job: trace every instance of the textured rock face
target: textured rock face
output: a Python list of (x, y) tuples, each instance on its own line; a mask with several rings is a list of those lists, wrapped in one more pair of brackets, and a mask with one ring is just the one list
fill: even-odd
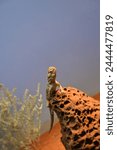
[(79, 90), (75, 88), (71, 87), (68, 87), (64, 88), (64, 94), (62, 93), (58, 90), (51, 101), (50, 104), (51, 105), (53, 110), (57, 115), (59, 119), (61, 127), (61, 131), (62, 135), (61, 140), (66, 149), (67, 150), (99, 150), (100, 144), (100, 108), (99, 101), (95, 100), (95, 99), (88, 96), (86, 94)]

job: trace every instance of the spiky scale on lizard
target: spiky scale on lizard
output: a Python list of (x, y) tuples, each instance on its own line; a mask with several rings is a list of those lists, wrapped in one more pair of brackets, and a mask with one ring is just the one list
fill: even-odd
[(47, 81), (48, 81), (47, 84), (46, 89), (46, 93), (47, 107), (49, 107), (51, 120), (51, 124), (49, 132), (50, 132), (53, 126), (54, 120), (54, 110), (53, 112), (51, 105), (50, 107), (50, 102), (57, 90), (58, 87), (61, 91), (62, 93), (63, 89), (59, 82), (56, 81), (56, 67), (52, 66), (48, 68)]

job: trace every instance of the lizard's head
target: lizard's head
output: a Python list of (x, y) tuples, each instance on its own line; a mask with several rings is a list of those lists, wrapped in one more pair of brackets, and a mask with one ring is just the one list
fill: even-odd
[(56, 76), (56, 67), (52, 66), (48, 68), (48, 82), (52, 83), (55, 82)]

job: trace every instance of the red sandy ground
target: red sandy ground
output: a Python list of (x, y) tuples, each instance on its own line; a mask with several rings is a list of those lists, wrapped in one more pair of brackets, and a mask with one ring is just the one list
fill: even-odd
[[(53, 128), (50, 133), (48, 132), (47, 132), (40, 136), (40, 138), (39, 138), (35, 141), (33, 142), (31, 148), (32, 146), (32, 150), (65, 150), (65, 149), (62, 143), (61, 142), (60, 138), (61, 138), (60, 128), (60, 124), (58, 122)], [(100, 100), (100, 93), (97, 93), (94, 97), (95, 99)]]

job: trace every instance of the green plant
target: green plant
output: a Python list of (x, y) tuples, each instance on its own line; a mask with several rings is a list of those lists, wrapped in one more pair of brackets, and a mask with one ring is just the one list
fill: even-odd
[(40, 117), (42, 106), (42, 96), (40, 93), (40, 87), (38, 84), (37, 90), (35, 95), (31, 95), (29, 90), (27, 89), (25, 90), (23, 100), (22, 100), (18, 98), (14, 95), (16, 90), (15, 88), (11, 91), (7, 88), (0, 84), (0, 149), (3, 150), (16, 150), (23, 149), (28, 150), (30, 142), (36, 138), (40, 133)]

